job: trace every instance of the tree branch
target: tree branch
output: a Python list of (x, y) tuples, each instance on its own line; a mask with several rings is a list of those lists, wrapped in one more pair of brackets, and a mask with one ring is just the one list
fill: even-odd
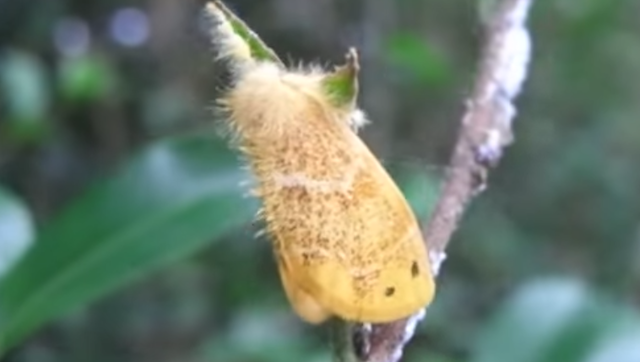
[[(518, 94), (526, 77), (531, 49), (531, 39), (525, 23), (532, 0), (501, 0), (487, 25), (484, 44), (478, 72), (471, 97), (466, 103), (466, 108), (440, 196), (430, 220), (423, 231), (430, 253), (435, 276), (445, 256), (445, 250), (469, 202), (486, 188), (486, 182), (489, 169), (496, 166), (501, 158), (504, 148), (512, 142), (512, 121), (516, 114), (516, 110), (512, 102)], [(336, 338), (350, 338), (349, 342), (334, 340), (336, 356), (337, 361), (353, 361), (354, 357), (367, 362), (395, 362), (400, 360), (404, 346), (412, 337), (416, 325), (426, 313), (422, 311), (408, 318), (387, 324), (367, 325), (349, 325), (344, 322), (335, 323), (334, 329)], [(348, 344), (352, 348), (343, 348)]]

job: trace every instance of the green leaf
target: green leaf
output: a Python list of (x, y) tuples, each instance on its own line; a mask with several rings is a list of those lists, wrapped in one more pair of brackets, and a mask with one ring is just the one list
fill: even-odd
[[(500, 310), (498, 314), (481, 333), (471, 361), (476, 362), (557, 362), (605, 361), (599, 358), (598, 353), (606, 353), (593, 348), (606, 340), (609, 344), (620, 343), (621, 339), (612, 337), (616, 332), (633, 330), (636, 336), (640, 328), (639, 318), (637, 314), (619, 306), (611, 305), (588, 288), (581, 282), (569, 279), (552, 279), (532, 283), (516, 293)], [(620, 347), (627, 349), (627, 344)]]
[(339, 108), (346, 107), (354, 107), (358, 93), (358, 79), (359, 65), (356, 51), (352, 47), (346, 55), (346, 64), (336, 68), (334, 72), (326, 75), (322, 81), (324, 90), (328, 95), (334, 105)]
[(15, 263), (29, 247), (32, 243), (35, 236), (35, 228), (29, 211), (24, 203), (15, 196), (4, 189), (0, 187), (0, 279)]
[(57, 218), (44, 228), (36, 245), (0, 284), (0, 355), (45, 322), (71, 310), (82, 306), (161, 267), (188, 257), (228, 231), (250, 221), (255, 211), (254, 201), (242, 197), (239, 182), (247, 177), (240, 169), (235, 155), (221, 142), (205, 136), (192, 135), (157, 143), (134, 158), (113, 178), (93, 188), (70, 206)]
[(280, 65), (283, 65), (283, 63), (274, 51), (268, 46), (263, 41), (244, 21), (237, 16), (220, 1), (216, 0), (207, 4), (207, 11), (210, 17), (211, 16), (213, 21), (224, 21), (228, 22), (233, 32), (245, 42), (251, 51), (251, 57), (256, 60), (270, 62)]
[(619, 331), (600, 343), (596, 348), (584, 362), (609, 362), (613, 361), (618, 362), (635, 362), (640, 361), (640, 337), (640, 326), (636, 318), (634, 327), (625, 329)]

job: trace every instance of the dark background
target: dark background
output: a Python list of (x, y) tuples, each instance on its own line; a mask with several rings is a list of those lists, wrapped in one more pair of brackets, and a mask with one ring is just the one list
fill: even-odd
[[(90, 270), (91, 259), (76, 252), (67, 235), (76, 236), (84, 249), (109, 243), (113, 232), (149, 221), (134, 202), (170, 178), (173, 188), (187, 192), (201, 185), (177, 176), (182, 168), (220, 156), (205, 169), (207, 180), (224, 180), (236, 162), (216, 135), (209, 109), (222, 85), (201, 14), (204, 1), (0, 0), (0, 294), (0, 335), (12, 333), (9, 321), (21, 304), (16, 285), (42, 291), (43, 307), (49, 299), (52, 312), (29, 327), (2, 361), (22, 362), (77, 361), (238, 361), (327, 361), (326, 330), (306, 326), (292, 314), (283, 295), (267, 241), (253, 238), (250, 216), (253, 204), (217, 203), (182, 214), (176, 203), (181, 193), (163, 192), (150, 198), (177, 212), (151, 229), (186, 225), (170, 233), (158, 233), (167, 240), (166, 261), (131, 272), (116, 267), (128, 257), (161, 253), (151, 242), (144, 251), (140, 246), (149, 236), (125, 245), (105, 258), (102, 272), (117, 281), (103, 284)], [(530, 26), (534, 42), (533, 60), (523, 95), (517, 100), (516, 141), (490, 179), (489, 190), (472, 204), (448, 251), (436, 300), (405, 353), (405, 361), (480, 361), (637, 362), (640, 358), (640, 122), (640, 2), (629, 1), (585, 0), (538, 1), (532, 10)], [(445, 166), (474, 76), (481, 38), (480, 1), (390, 0), (228, 0), (228, 4), (286, 60), (327, 64), (341, 62), (348, 46), (358, 47), (362, 62), (360, 103), (373, 121), (361, 134), (376, 155), (405, 175), (400, 181), (420, 215), (433, 197), (434, 187)], [(146, 172), (155, 159), (143, 150), (177, 151), (166, 144), (195, 135), (203, 136), (160, 174)], [(80, 264), (77, 289), (42, 287), (34, 276), (53, 274), (72, 261)], [(239, 221), (201, 232), (198, 247), (183, 247), (195, 220), (225, 220), (234, 217)], [(43, 248), (2, 281), (11, 255), (30, 242)]]

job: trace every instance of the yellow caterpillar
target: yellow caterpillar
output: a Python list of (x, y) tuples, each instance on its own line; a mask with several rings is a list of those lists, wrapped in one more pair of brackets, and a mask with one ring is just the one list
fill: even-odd
[(433, 298), (435, 286), (425, 246), (415, 216), (397, 186), (355, 132), (367, 121), (356, 105), (358, 63), (355, 49), (348, 52), (346, 65), (330, 73), (319, 69), (287, 69), (269, 48), (219, 1), (207, 5), (207, 12), (214, 22), (212, 33), (218, 55), (232, 67), (234, 82), (218, 103), (256, 180), (254, 194), (263, 202), (259, 216), (266, 222), (266, 230), (272, 241), (283, 286), (293, 308), (301, 318), (311, 323), (319, 323), (333, 316), (352, 321), (377, 323), (393, 321), (410, 315), (425, 307)]

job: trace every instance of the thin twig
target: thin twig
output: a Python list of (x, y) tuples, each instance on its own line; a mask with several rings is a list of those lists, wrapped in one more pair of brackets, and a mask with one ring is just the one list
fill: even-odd
[[(462, 119), (457, 141), (449, 164), (448, 171), (440, 196), (430, 220), (423, 232), (429, 248), (435, 275), (438, 274), (440, 263), (444, 260), (445, 250), (469, 202), (485, 189), (489, 169), (497, 165), (505, 147), (512, 142), (512, 123), (516, 110), (512, 102), (518, 94), (526, 77), (531, 50), (530, 36), (526, 24), (528, 12), (533, 0), (502, 0), (487, 25), (485, 43), (472, 95), (466, 104), (466, 111)], [(340, 350), (341, 355), (336, 356), (339, 361), (348, 361), (354, 355), (359, 355), (360, 359), (367, 362), (395, 362), (400, 360), (404, 346), (412, 337), (416, 324), (426, 315), (423, 311), (411, 317), (387, 324), (353, 326), (350, 338), (351, 351)], [(338, 330), (345, 329), (338, 324)]]

